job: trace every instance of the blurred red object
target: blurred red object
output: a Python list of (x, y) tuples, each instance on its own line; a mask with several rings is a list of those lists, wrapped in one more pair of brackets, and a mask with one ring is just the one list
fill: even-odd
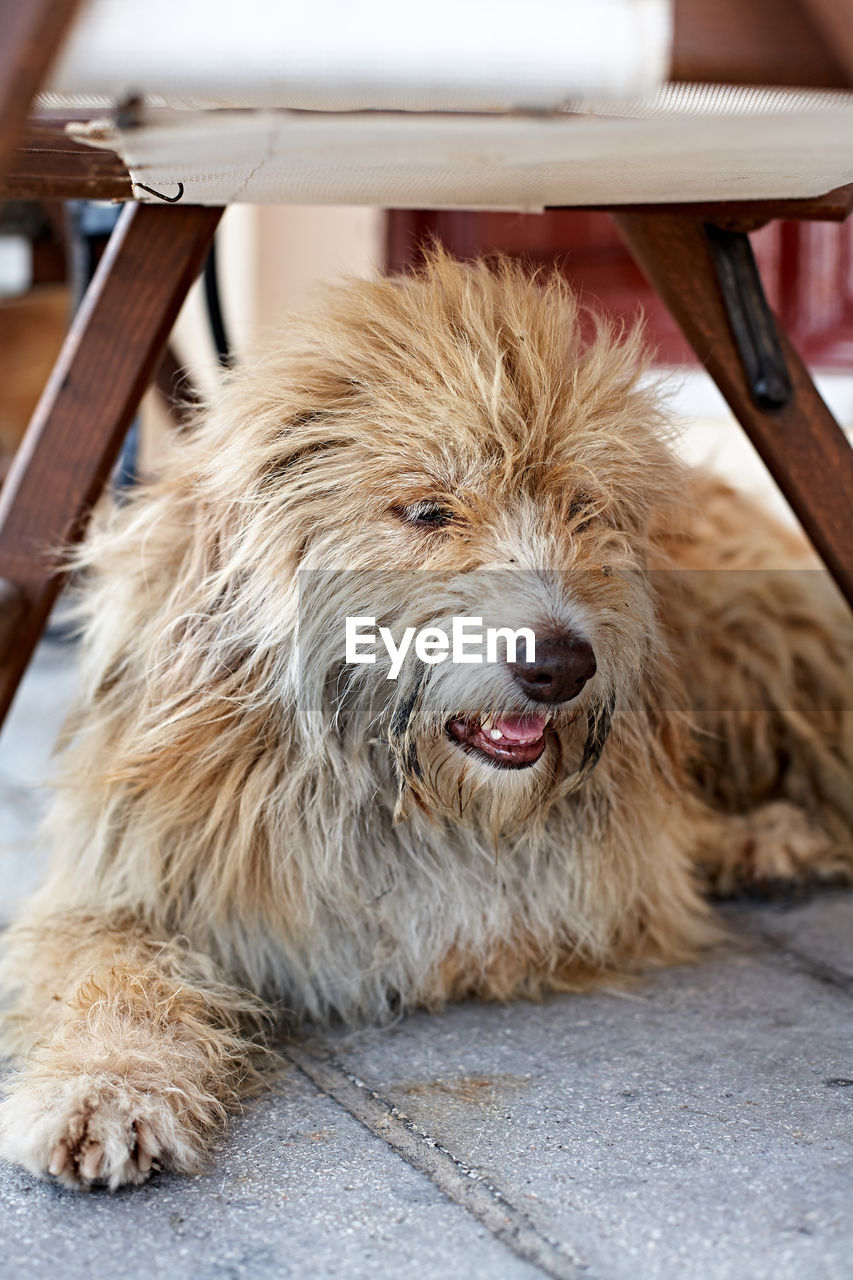
[[(570, 209), (535, 214), (394, 210), (387, 213), (386, 268), (395, 272), (416, 266), (425, 245), (436, 239), (461, 260), (500, 252), (529, 261), (533, 266), (556, 267), (584, 296), (619, 317), (632, 321), (640, 308), (646, 315), (648, 336), (662, 364), (696, 364), (696, 358), (666, 308), (633, 261), (607, 213)], [(751, 237), (769, 302), (806, 363), (825, 369), (853, 370), (853, 222), (773, 222), (753, 233)]]

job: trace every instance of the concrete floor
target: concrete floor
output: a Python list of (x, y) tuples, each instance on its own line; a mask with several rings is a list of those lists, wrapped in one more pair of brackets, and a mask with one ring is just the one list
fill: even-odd
[[(551, 999), (540, 1005), (459, 1005), (441, 1016), (415, 1015), (392, 1027), (292, 1046), (278, 1087), (232, 1124), (204, 1175), (190, 1179), (161, 1174), (139, 1190), (73, 1195), (5, 1165), (0, 1170), (0, 1276), (212, 1277), (470, 1277), (474, 1280), (524, 1280), (542, 1275), (620, 1280), (849, 1280), (853, 1272), (853, 895), (834, 892), (794, 907), (734, 906), (727, 909), (733, 940), (701, 965), (659, 974), (629, 994)], [(33, 784), (47, 776), (49, 746), (72, 684), (68, 650), (46, 644), (0, 740), (0, 903), (5, 916), (42, 872), (32, 835), (45, 797)]]

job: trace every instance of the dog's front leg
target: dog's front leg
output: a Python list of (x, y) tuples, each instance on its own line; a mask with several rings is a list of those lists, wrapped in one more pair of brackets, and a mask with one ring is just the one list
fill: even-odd
[(210, 959), (190, 950), (183, 940), (159, 943), (131, 922), (120, 927), (76, 914), (32, 919), (11, 932), (5, 965), (17, 994), (8, 1024), (21, 1052), (20, 1068), (9, 1084), (0, 1111), (0, 1154), (39, 1175), (51, 1175), (68, 1187), (141, 1183), (156, 1166), (187, 1172), (198, 1168), (208, 1140), (221, 1124), (252, 1070), (253, 1045), (246, 1022), (259, 1017), (260, 1008), (221, 979)]

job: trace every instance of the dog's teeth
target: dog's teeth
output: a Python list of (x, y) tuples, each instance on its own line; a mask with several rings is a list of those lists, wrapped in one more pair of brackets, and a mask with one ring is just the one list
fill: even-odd
[(481, 722), (480, 728), (484, 732), (489, 732), (491, 728), (491, 716)]
[(496, 741), (502, 739), (503, 735), (501, 731), (495, 728), (489, 729), (489, 735), (491, 739)]

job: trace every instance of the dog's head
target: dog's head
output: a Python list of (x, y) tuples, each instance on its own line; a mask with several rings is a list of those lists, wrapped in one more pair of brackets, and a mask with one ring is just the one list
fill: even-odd
[[(611, 724), (629, 713), (638, 688), (654, 666), (658, 644), (652, 598), (645, 579), (652, 521), (674, 500), (680, 476), (655, 399), (638, 381), (639, 338), (597, 321), (592, 341), (582, 342), (578, 304), (563, 283), (531, 278), (510, 264), (460, 266), (438, 253), (419, 276), (350, 284), (331, 293), (283, 351), (235, 380), (230, 396), (257, 409), (248, 434), (236, 431), (215, 459), (225, 505), (239, 492), (239, 559), (252, 567), (254, 585), (242, 604), (254, 617), (259, 639), (277, 633), (287, 592), (299, 635), (289, 677), (302, 739), (320, 750), (329, 733), (347, 738), (354, 750), (392, 751), (400, 782), (399, 817), (418, 806), (458, 816), (477, 812), (499, 829), (582, 783), (604, 748)], [(478, 628), (469, 621), (463, 661), (452, 661), (454, 619), (480, 620), (481, 661), (471, 660)], [(346, 618), (359, 633), (358, 653), (376, 661), (346, 660)], [(506, 632), (520, 632), (514, 654)]]

